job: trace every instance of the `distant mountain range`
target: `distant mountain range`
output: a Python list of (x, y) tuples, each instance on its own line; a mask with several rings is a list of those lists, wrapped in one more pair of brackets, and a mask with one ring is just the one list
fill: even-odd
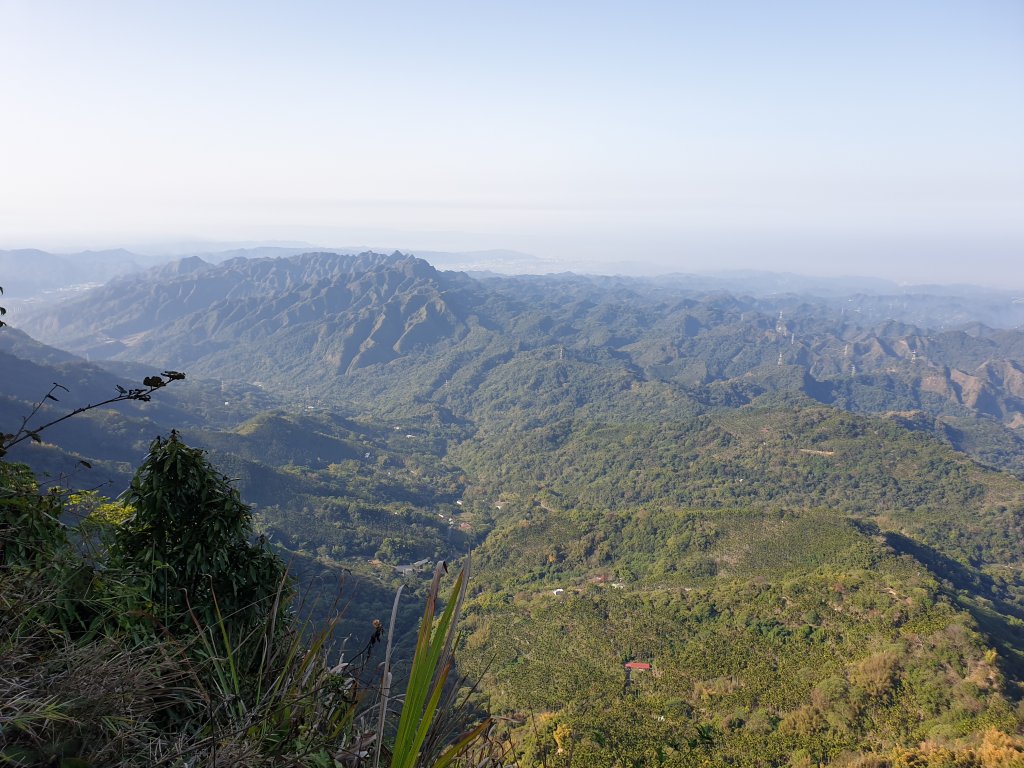
[[(117, 278), (58, 303), (14, 312), (7, 318), (51, 348), (12, 328), (0, 338), (11, 372), (4, 392), (22, 404), (39, 397), (48, 381), (79, 383), (79, 397), (100, 398), (91, 381), (119, 382), (169, 367), (190, 372), (180, 402), (202, 403), (208, 422), (230, 425), (233, 415), (245, 417), (244, 402), (272, 407), (295, 402), (347, 412), (433, 413), (450, 422), (513, 424), (515, 414), (529, 411), (534, 421), (572, 412), (654, 414), (671, 402), (684, 409), (739, 406), (769, 392), (791, 392), (851, 410), (913, 414), (906, 424), (930, 430), (986, 463), (1024, 472), (1024, 331), (981, 324), (977, 318), (1019, 307), (999, 295), (865, 294), (815, 296), (769, 291), (762, 297), (706, 290), (707, 278), (679, 275), (658, 280), (568, 275), (503, 277), (439, 271), (423, 260), (399, 253), (366, 254), (307, 253), (282, 257), (238, 256), (215, 264), (194, 256)], [(804, 286), (797, 278), (754, 274), (742, 278), (765, 288)], [(116, 374), (85, 364), (86, 359), (106, 361)], [(960, 319), (957, 330), (934, 330)], [(224, 382), (199, 388), (195, 380)]]
[[(197, 242), (130, 250), (124, 248), (56, 254), (37, 249), (0, 250), (0, 275), (4, 279), (9, 303), (44, 299), (52, 302), (68, 292), (102, 284), (115, 277), (140, 272), (151, 267), (196, 256), (213, 265), (236, 259), (287, 258), (313, 252), (354, 255), (374, 250), (366, 246), (326, 248), (302, 244), (235, 245)], [(959, 310), (943, 324), (966, 323), (965, 316), (998, 328), (1024, 325), (1024, 297), (1011, 292), (969, 285), (908, 284), (862, 276), (819, 277), (762, 270), (709, 270), (698, 273), (671, 273), (656, 278), (658, 283), (706, 293), (721, 291), (758, 297), (789, 295), (840, 298), (858, 297), (883, 297), (889, 302), (927, 296), (959, 299)], [(478, 276), (565, 273), (557, 261), (505, 249), (454, 252), (430, 250), (404, 250), (440, 269), (462, 271)], [(582, 269), (583, 273), (598, 271), (607, 274), (606, 270)], [(628, 275), (628, 263), (621, 266)]]
[[(602, 359), (602, 368), (619, 370), (637, 382), (667, 382), (706, 398), (733, 400), (776, 389), (799, 390), (823, 402), (864, 410), (923, 410), (938, 416), (985, 416), (1013, 429), (1024, 428), (1024, 331), (986, 327), (971, 311), (971, 299), (920, 294), (811, 298), (801, 294), (774, 294), (763, 298), (712, 292), (683, 276), (665, 280), (563, 276), (506, 277), (440, 272), (422, 260), (396, 252), (390, 255), (312, 253), (283, 258), (236, 258), (214, 265), (195, 256), (118, 279), (52, 307), (21, 313), (17, 324), (36, 338), (92, 359), (132, 361), (192, 371), (199, 375), (261, 383), (273, 390), (350, 401), (391, 389), (400, 398), (455, 405), (445, 383), (475, 366), (478, 391), (510, 368), (523, 372), (556, 354), (562, 362)], [(965, 321), (958, 330), (929, 330), (952, 319)], [(924, 326), (903, 320), (898, 316), (919, 318)]]
[[(0, 250), (0, 272), (9, 304), (17, 305), (27, 301), (55, 301), (71, 293), (98, 286), (116, 277), (138, 273), (150, 268), (178, 260), (198, 257), (212, 265), (235, 259), (285, 258), (323, 249), (307, 246), (261, 246), (218, 248), (213, 244), (178, 245), (179, 250), (168, 253), (163, 251), (139, 253), (123, 249), (114, 249), (68, 253), (52, 253), (37, 249)], [(421, 255), (440, 267), (481, 272), (511, 273), (544, 271), (545, 262), (530, 255), (508, 250), (489, 250), (464, 252), (425, 251)], [(355, 254), (369, 250), (365, 246), (329, 250), (339, 253)]]
[(82, 252), (66, 254), (55, 254), (35, 249), (0, 250), (0, 273), (5, 291), (13, 301), (21, 301), (52, 293), (101, 284), (116, 276), (139, 271), (159, 263), (162, 260), (144, 256), (121, 249)]

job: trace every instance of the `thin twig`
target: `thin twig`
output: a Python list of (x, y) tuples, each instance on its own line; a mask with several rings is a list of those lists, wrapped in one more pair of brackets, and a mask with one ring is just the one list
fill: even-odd
[(0, 435), (0, 457), (12, 447), (28, 439), (40, 442), (38, 433), (81, 413), (108, 405), (130, 400), (149, 402), (154, 391), (166, 386), (170, 381), (183, 380), (186, 374), (175, 371), (164, 371), (161, 375), (145, 377), (142, 388), (126, 389), (117, 384), (119, 395), (100, 402), (79, 407), (47, 423), (35, 428), (29, 429), (28, 424), (39, 412), (47, 400), (60, 401), (53, 395), (58, 389), (69, 392), (67, 388), (55, 382), (47, 393), (33, 408), (29, 415), (22, 420), (22, 424), (15, 433)]

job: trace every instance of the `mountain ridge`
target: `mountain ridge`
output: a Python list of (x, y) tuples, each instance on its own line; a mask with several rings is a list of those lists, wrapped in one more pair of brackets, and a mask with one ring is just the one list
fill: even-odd
[[(426, 354), (437, 372), (403, 395), (407, 402), (424, 400), (452, 408), (444, 387), (464, 360), (509, 360), (540, 349), (577, 357), (604, 357), (603, 367), (618, 368), (638, 380), (657, 381), (733, 400), (747, 390), (797, 389), (822, 401), (867, 411), (923, 409), (937, 416), (989, 418), (1012, 430), (1024, 428), (1024, 331), (990, 328), (976, 321), (962, 329), (936, 330), (871, 313), (847, 312), (847, 304), (794, 296), (763, 299), (719, 293), (707, 294), (635, 279), (571, 275), (476, 278), (459, 273), (439, 272), (421, 259), (397, 253), (348, 256), (323, 253), (272, 259), (232, 259), (213, 266), (196, 257), (118, 280), (51, 308), (27, 313), (21, 324), (27, 331), (93, 359), (135, 360), (271, 386), (283, 392), (308, 388), (321, 398), (362, 401), (365, 393), (379, 399), (382, 384), (362, 374), (394, 369), (394, 382), (403, 382), (403, 367), (420, 367)], [(789, 367), (803, 371), (800, 377), (783, 373)], [(479, 384), (491, 373), (481, 369)]]

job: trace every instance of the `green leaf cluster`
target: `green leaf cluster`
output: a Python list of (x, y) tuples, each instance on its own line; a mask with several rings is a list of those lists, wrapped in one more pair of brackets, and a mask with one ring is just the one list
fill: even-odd
[(203, 451), (185, 445), (173, 431), (168, 440), (156, 439), (123, 500), (135, 511), (116, 528), (111, 560), (121, 568), (141, 575), (145, 599), (162, 626), (181, 628), (197, 622), (202, 626), (228, 625), (235, 637), (262, 623), (284, 577), (284, 563), (261, 541), (254, 541), (251, 509), (242, 502), (236, 488), (206, 461)]

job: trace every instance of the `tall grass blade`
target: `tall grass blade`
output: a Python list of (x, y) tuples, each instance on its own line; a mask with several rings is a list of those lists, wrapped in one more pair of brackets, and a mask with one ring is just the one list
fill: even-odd
[[(453, 665), (452, 650), (456, 625), (468, 582), (469, 562), (468, 557), (454, 584), (444, 609), (439, 617), (435, 616), (441, 578), (446, 569), (444, 562), (438, 562), (425, 604), (423, 617), (419, 630), (412, 666), (392, 755), (391, 768), (412, 768), (418, 763), (423, 746), (433, 727), (444, 687)], [(457, 753), (453, 753), (449, 759), (453, 759)]]
[(393, 644), (393, 634), (398, 612), (399, 601), (405, 585), (400, 585), (396, 593), (389, 624), (382, 683), (380, 713), (377, 728), (374, 768), (379, 768), (381, 750), (383, 741), (388, 701), (392, 679), (391, 666), (391, 659)]

